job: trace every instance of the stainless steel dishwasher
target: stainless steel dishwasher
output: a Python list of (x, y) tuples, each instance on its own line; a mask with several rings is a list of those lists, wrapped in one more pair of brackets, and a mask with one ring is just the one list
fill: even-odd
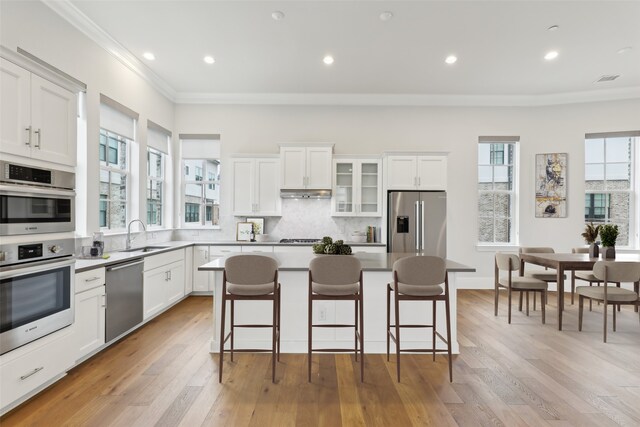
[(138, 258), (106, 267), (106, 341), (109, 342), (139, 324), (143, 321), (143, 268), (144, 262), (142, 258)]

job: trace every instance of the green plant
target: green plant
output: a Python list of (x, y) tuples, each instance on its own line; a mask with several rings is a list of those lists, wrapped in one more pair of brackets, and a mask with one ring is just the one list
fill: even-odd
[(600, 227), (600, 235), (603, 247), (615, 247), (616, 240), (619, 234), (619, 230), (617, 225), (611, 224), (605, 224)]
[(593, 221), (585, 226), (585, 230), (581, 235), (585, 240), (589, 244), (593, 243), (597, 240), (601, 225), (594, 226)]
[(324, 236), (321, 242), (313, 245), (313, 252), (316, 254), (346, 255), (352, 254), (352, 250), (350, 246), (344, 244), (343, 240), (337, 240), (334, 242), (330, 236)]

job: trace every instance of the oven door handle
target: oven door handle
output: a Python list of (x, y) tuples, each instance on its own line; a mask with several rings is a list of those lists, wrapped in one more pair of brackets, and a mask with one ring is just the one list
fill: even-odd
[[(4, 267), (0, 273), (0, 279), (3, 279), (7, 277), (19, 277), (25, 275), (39, 272), (67, 266), (74, 266), (76, 260), (72, 257), (64, 260), (55, 262), (50, 260), (46, 260), (32, 263), (33, 264), (19, 264), (8, 267)], [(72, 267), (72, 276), (76, 269)]]
[(53, 188), (44, 188), (31, 186), (17, 185), (10, 185), (2, 184), (0, 187), (0, 191), (3, 195), (26, 196), (39, 196), (43, 195), (50, 196), (75, 197), (76, 193), (73, 190)]

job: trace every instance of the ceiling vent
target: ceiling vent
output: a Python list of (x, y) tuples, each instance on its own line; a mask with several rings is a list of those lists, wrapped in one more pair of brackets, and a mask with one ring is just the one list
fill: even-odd
[(602, 82), (606, 82), (615, 80), (621, 76), (619, 75), (602, 75), (598, 80), (597, 78), (596, 83)]

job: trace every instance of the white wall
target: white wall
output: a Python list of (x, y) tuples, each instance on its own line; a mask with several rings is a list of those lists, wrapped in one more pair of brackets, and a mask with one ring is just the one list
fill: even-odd
[[(86, 172), (87, 180), (78, 182), (78, 202), (87, 204), (87, 218), (78, 218), (82, 228), (77, 230), (80, 235), (98, 230), (98, 200), (99, 162), (98, 157), (100, 92), (140, 114), (137, 129), (137, 138), (146, 152), (147, 119), (169, 129), (173, 129), (174, 105), (137, 75), (43, 4), (35, 1), (3, 1), (0, 5), (0, 43), (14, 51), (19, 47), (86, 84), (87, 88), (87, 122), (86, 133), (78, 135), (79, 152), (83, 151), (81, 145), (86, 144), (86, 158), (78, 162), (78, 176)], [(145, 183), (141, 181), (136, 202), (141, 211), (132, 213), (131, 218), (141, 217), (146, 219)], [(146, 156), (140, 156), (137, 168), (146, 171)]]
[[(477, 183), (477, 142), (479, 136), (520, 135), (520, 244), (524, 246), (552, 246), (558, 251), (567, 251), (582, 244), (584, 196), (584, 133), (640, 129), (640, 99), (623, 101), (528, 108), (404, 107), (229, 106), (193, 105), (176, 105), (176, 124), (177, 132), (217, 133), (221, 134), (223, 175), (225, 162), (231, 153), (278, 153), (278, 142), (335, 142), (335, 154), (380, 154), (387, 150), (448, 151), (448, 253), (450, 258), (477, 267), (477, 281), (493, 275), (493, 252), (479, 252), (476, 247)], [(563, 219), (540, 219), (534, 217), (534, 154), (547, 152), (569, 152), (568, 179), (568, 217)], [(229, 195), (223, 179), (222, 190), (223, 215), (227, 214)]]

